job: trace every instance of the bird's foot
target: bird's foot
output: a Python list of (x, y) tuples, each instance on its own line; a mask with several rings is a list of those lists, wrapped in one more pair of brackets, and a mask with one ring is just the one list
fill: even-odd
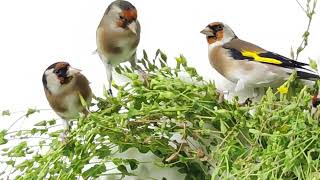
[(225, 99), (224, 96), (229, 94), (229, 91), (223, 91), (217, 90), (217, 92), (219, 95), (218, 99), (218, 103), (222, 103)]
[(252, 104), (252, 99), (251, 98), (247, 98), (243, 103), (239, 103), (240, 106), (244, 106)]
[(108, 94), (113, 97), (112, 89), (110, 89), (112, 88), (108, 89)]
[(64, 130), (62, 134), (61, 132), (60, 139), (60, 140), (62, 143), (66, 143), (68, 138), (67, 139), (68, 134), (68, 130)]
[(139, 76), (139, 80), (141, 80), (145, 85), (148, 84), (148, 75), (144, 70), (140, 69), (138, 71)]

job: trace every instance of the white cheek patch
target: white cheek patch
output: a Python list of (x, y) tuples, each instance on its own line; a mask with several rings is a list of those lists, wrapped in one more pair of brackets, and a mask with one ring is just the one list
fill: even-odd
[(209, 52), (208, 50), (209, 53), (215, 48), (219, 46), (220, 46), (224, 45), (221, 43), (223, 42), (217, 41), (211, 44), (209, 44), (208, 48)]
[(59, 94), (61, 90), (60, 91), (61, 85), (60, 81), (55, 73), (53, 73), (53, 69), (50, 69), (45, 72), (47, 83), (47, 87), (50, 91), (51, 93), (55, 94)]
[(113, 23), (108, 23), (109, 29), (110, 27), (112, 31), (113, 30), (119, 32), (123, 32), (124, 30), (124, 29), (117, 26), (116, 21), (120, 20), (119, 19), (119, 15), (123, 12), (122, 11), (119, 7), (115, 6), (113, 6), (108, 13), (108, 16), (103, 18), (108, 18), (110, 22), (111, 22)]
[(108, 13), (107, 19), (108, 18), (114, 21), (115, 21), (119, 19), (119, 15), (122, 11), (119, 7), (115, 6), (113, 6)]
[(122, 12), (121, 8), (120, 8), (117, 6), (113, 6), (112, 10), (110, 11), (118, 14)]

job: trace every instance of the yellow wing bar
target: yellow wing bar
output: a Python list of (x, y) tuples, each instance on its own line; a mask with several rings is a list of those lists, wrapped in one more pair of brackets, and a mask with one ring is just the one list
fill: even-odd
[(256, 52), (250, 51), (242, 51), (241, 54), (246, 57), (250, 57), (253, 58), (254, 61), (262, 62), (266, 63), (275, 64), (282, 64), (282, 62), (281, 61), (276, 59), (263, 57), (259, 56), (260, 55)]

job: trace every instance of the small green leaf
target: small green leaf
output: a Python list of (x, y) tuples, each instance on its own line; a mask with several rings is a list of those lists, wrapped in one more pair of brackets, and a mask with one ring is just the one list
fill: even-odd
[(96, 150), (96, 155), (100, 158), (102, 159), (106, 157), (110, 156), (111, 152), (110, 148), (108, 146), (104, 145), (103, 144), (101, 148)]
[(2, 148), (1, 150), (4, 152), (8, 152), (9, 148)]
[(128, 118), (131, 118), (137, 115), (139, 115), (139, 111), (138, 110), (133, 107), (135, 106), (130, 107), (130, 108), (128, 112)]
[(15, 162), (16, 161), (10, 160), (5, 162), (7, 163), (5, 164), (9, 165), (14, 166)]
[(87, 102), (86, 101), (80, 93), (79, 91), (78, 94), (82, 107), (83, 106), (84, 107), (88, 107), (87, 104)]
[(106, 167), (104, 163), (100, 164), (97, 164), (90, 168), (84, 172), (82, 173), (82, 177), (85, 179), (97, 177), (100, 177), (98, 176), (106, 171)]
[(220, 130), (224, 135), (227, 131), (227, 129), (224, 121), (220, 120)]
[(146, 60), (148, 60), (148, 56), (145, 50), (143, 50), (143, 58)]
[(254, 129), (249, 129), (249, 132), (253, 134), (260, 134), (262, 133), (258, 130)]
[(37, 112), (39, 112), (39, 110), (30, 108), (27, 110), (26, 117), (28, 117), (33, 114)]
[(122, 72), (120, 68), (120, 66), (117, 66), (116, 68), (115, 66), (115, 70), (118, 74), (122, 74)]
[(56, 124), (56, 120), (54, 119), (50, 120), (47, 121), (50, 126), (51, 124), (51, 126)]
[(6, 139), (5, 138), (5, 137), (7, 133), (7, 131), (6, 130), (2, 130), (1, 132), (0, 130), (0, 145), (5, 144), (9, 141)]
[(310, 58), (309, 59), (309, 64), (312, 69), (317, 70), (317, 62), (314, 60)]
[(11, 114), (9, 110), (6, 110), (2, 111), (2, 116), (10, 116)]
[(138, 166), (139, 162), (137, 160), (133, 159), (127, 159), (128, 162), (130, 166), (131, 170), (134, 170), (138, 168)]
[(35, 124), (34, 126), (46, 126), (47, 124), (48, 123), (44, 120), (42, 121), (41, 121)]
[(129, 171), (128, 173), (127, 168), (123, 165), (121, 165), (117, 167), (118, 170), (125, 175), (129, 175)]
[(205, 122), (202, 120), (200, 120), (199, 125), (200, 128), (204, 128), (205, 126)]
[(166, 54), (165, 54), (161, 51), (160, 50), (161, 59), (165, 62), (167, 62), (167, 58)]
[(159, 49), (158, 48), (155, 54), (155, 58), (153, 59), (156, 59), (160, 53), (162, 51)]
[(27, 147), (27, 143), (28, 142), (25, 141), (21, 142), (16, 146), (11, 149), (8, 153), (10, 157), (24, 157), (25, 155), (25, 148)]
[(186, 67), (186, 70), (191, 77), (195, 77), (199, 75), (198, 74), (195, 68), (190, 67)]

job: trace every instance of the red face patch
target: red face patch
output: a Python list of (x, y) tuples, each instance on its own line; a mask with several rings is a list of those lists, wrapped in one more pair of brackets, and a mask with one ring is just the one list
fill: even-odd
[(320, 100), (317, 95), (314, 95), (312, 98), (312, 105), (313, 107), (317, 107), (320, 103)]
[(128, 10), (124, 10), (123, 13), (122, 12), (124, 18), (128, 21), (132, 21), (137, 19), (137, 11), (134, 9), (130, 9)]
[(118, 21), (116, 22), (118, 27), (124, 28), (128, 27), (126, 26), (131, 23), (131, 22), (136, 20), (137, 18), (137, 11), (134, 9), (129, 9), (127, 10), (123, 10), (123, 11), (120, 15), (120, 17)]
[(57, 76), (60, 82), (60, 84), (65, 84), (69, 82), (67, 75), (67, 71), (70, 65), (68, 63), (64, 62), (60, 62), (56, 64), (54, 68), (54, 72)]
[(216, 42), (217, 41), (221, 41), (223, 38), (223, 30), (217, 32), (216, 31), (215, 36), (207, 36), (207, 40), (208, 44), (211, 44)]

